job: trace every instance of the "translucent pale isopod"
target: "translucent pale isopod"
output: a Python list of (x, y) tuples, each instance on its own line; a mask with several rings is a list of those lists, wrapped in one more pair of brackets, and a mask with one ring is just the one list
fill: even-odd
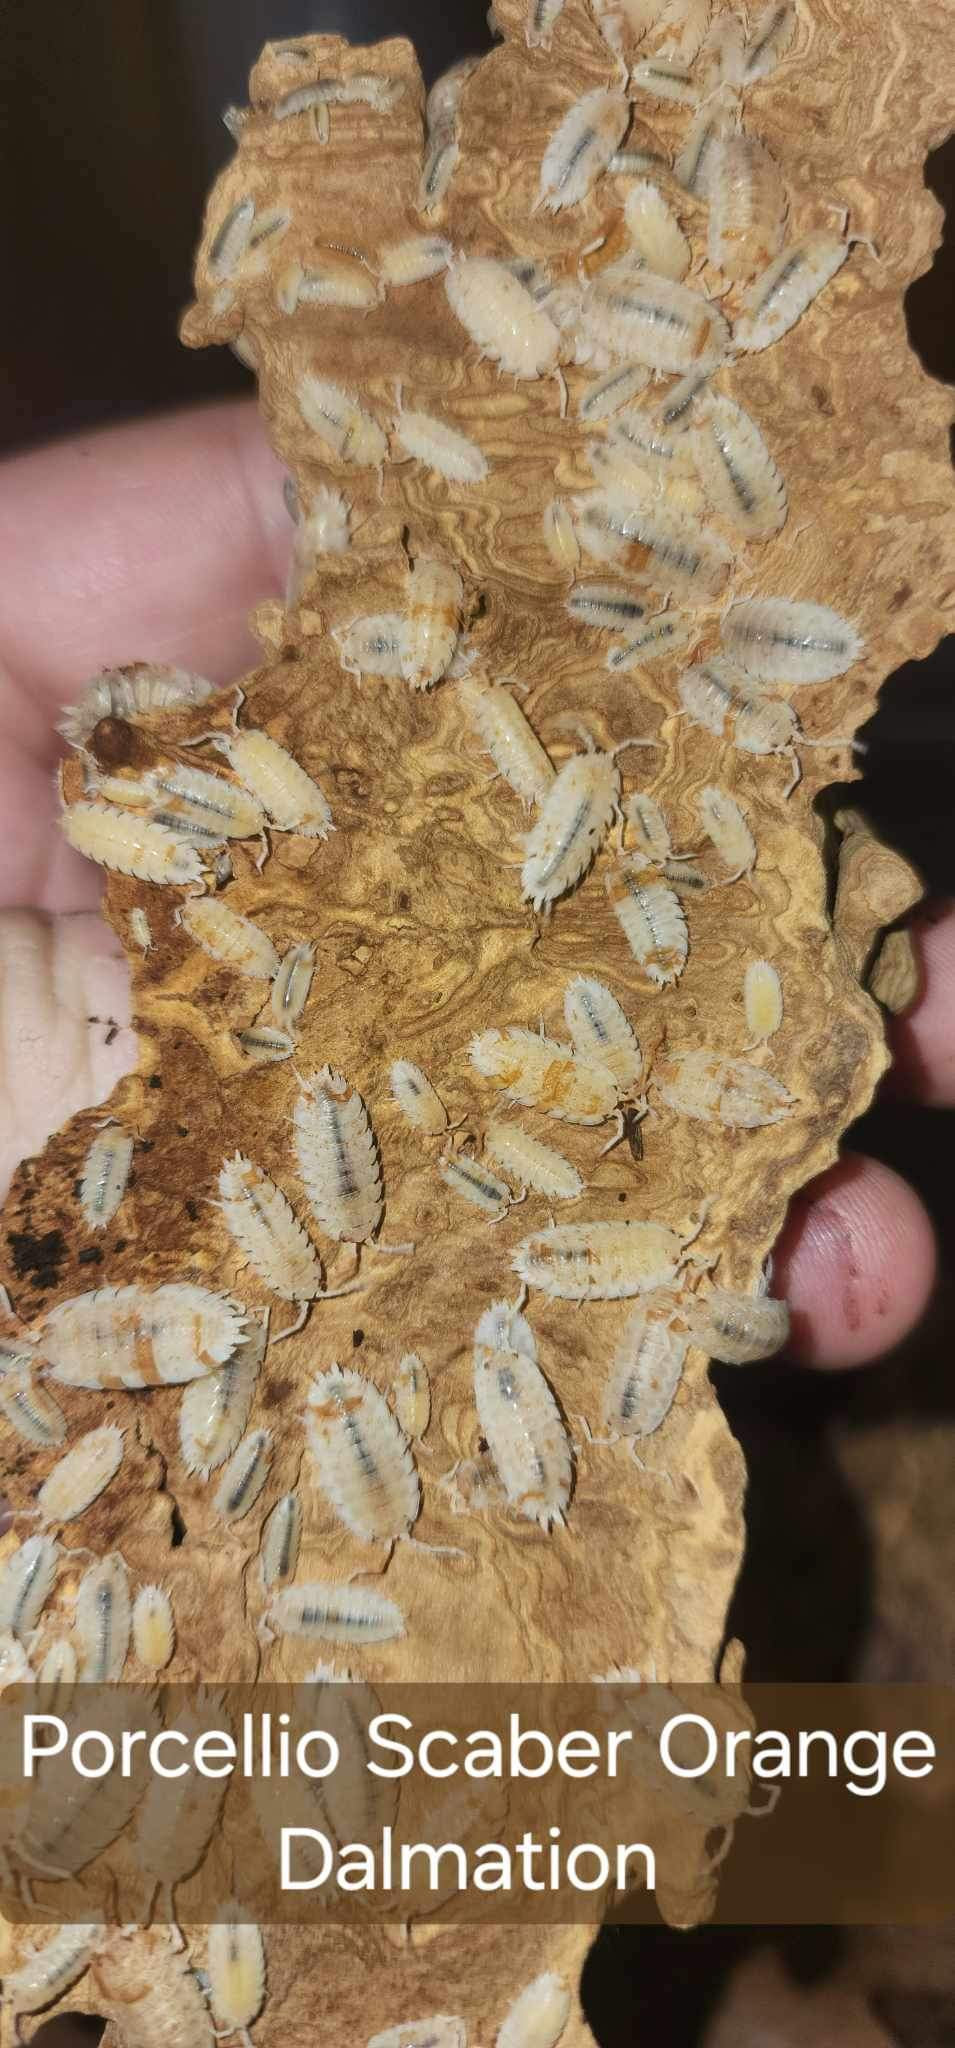
[(682, 616), (676, 612), (666, 612), (649, 618), (617, 645), (610, 648), (605, 658), (605, 666), (612, 671), (627, 671), (645, 666), (683, 650), (696, 636), (698, 630), (691, 619)]
[(738, 530), (753, 540), (767, 539), (784, 525), (787, 515), (787, 495), (784, 481), (756, 424), (743, 409), (722, 395), (713, 395), (690, 438), (700, 480), (713, 508)]
[(475, 442), (445, 422), (419, 411), (400, 409), (395, 426), (395, 437), (405, 452), (450, 481), (467, 485), (481, 482), (487, 477), (489, 465), (483, 452)]
[(37, 1682), (47, 1689), (46, 1698), (55, 1712), (59, 1706), (67, 1706), (72, 1699), (78, 1668), (76, 1654), (71, 1642), (64, 1638), (53, 1642), (45, 1655), (37, 1675)]
[(459, 681), (456, 694), (470, 724), (494, 762), (497, 771), (524, 802), (539, 804), (545, 799), (554, 781), (555, 772), (546, 752), (522, 710), (506, 688), (477, 677), (466, 676)]
[(680, 679), (678, 693), (681, 705), (694, 722), (718, 738), (725, 734), (727, 718), (735, 714), (745, 699), (740, 693), (746, 689), (745, 673), (728, 659), (715, 658), (707, 662), (698, 664), (686, 671)]
[(114, 1478), (122, 1462), (124, 1442), (123, 1431), (115, 1425), (106, 1425), (82, 1436), (52, 1469), (37, 1494), (37, 1504), (42, 1520), (51, 1523), (66, 1523), (82, 1515)]
[(711, 193), (719, 144), (731, 132), (738, 117), (738, 104), (735, 94), (716, 91), (708, 95), (690, 127), (683, 144), (674, 161), (674, 175), (684, 189), (700, 199), (708, 199)]
[(382, 1218), (383, 1198), (378, 1148), (362, 1097), (341, 1074), (327, 1066), (306, 1079), (293, 1111), (296, 1157), (311, 1208), (329, 1235), (341, 1242), (363, 1243), (373, 1236)]
[(276, 296), (279, 310), (293, 316), (299, 305), (338, 306), (357, 311), (366, 311), (379, 301), (383, 291), (379, 281), (362, 260), (343, 251), (320, 252), (318, 260), (306, 269), (296, 259), (287, 265), (280, 277)]
[(387, 436), (374, 418), (364, 410), (353, 395), (330, 380), (308, 372), (299, 379), (297, 390), (299, 408), (306, 425), (321, 436), (332, 449), (340, 461), (366, 467), (378, 467), (387, 459)]
[(444, 1182), (453, 1191), (491, 1215), (492, 1220), (500, 1220), (507, 1212), (512, 1199), (512, 1192), (496, 1175), (466, 1152), (444, 1156), (439, 1163), (439, 1171)]
[(80, 854), (107, 868), (156, 884), (182, 885), (201, 880), (202, 866), (198, 852), (185, 844), (182, 838), (161, 825), (132, 812), (112, 808), (100, 803), (81, 801), (66, 807), (61, 814), (61, 826), (69, 844)]
[(643, 860), (639, 857), (621, 859), (604, 877), (607, 894), (632, 953), (652, 982), (661, 987), (676, 982), (685, 966), (688, 950), (688, 936), (685, 916), (675, 893), (666, 883), (648, 878)]
[(274, 1633), (355, 1644), (386, 1641), (405, 1635), (404, 1619), (399, 1608), (382, 1594), (357, 1585), (309, 1582), (284, 1589), (274, 1596), (267, 1611), (266, 1623)]
[(863, 643), (852, 623), (827, 606), (772, 597), (747, 600), (732, 605), (721, 623), (723, 644), (754, 681), (765, 684), (778, 683), (791, 687), (823, 682), (846, 672), (863, 653)]
[(677, 1275), (686, 1243), (675, 1230), (657, 1222), (614, 1219), (551, 1226), (531, 1236), (518, 1246), (512, 1263), (524, 1284), (557, 1298), (577, 1301), (626, 1298), (669, 1284)]
[(289, 1034), (264, 1025), (250, 1027), (235, 1034), (237, 1043), (251, 1064), (264, 1064), (280, 1062), (290, 1057), (294, 1048), (293, 1041)]
[(400, 613), (384, 613), (357, 617), (346, 627), (334, 628), (332, 636), (338, 646), (342, 666), (360, 677), (367, 674), (396, 676), (400, 674), (406, 622)]
[(302, 1510), (297, 1492), (291, 1491), (282, 1496), (270, 1513), (264, 1526), (260, 1557), (263, 1585), (267, 1591), (293, 1578), (297, 1567), (302, 1529)]
[(576, 886), (591, 865), (615, 816), (619, 816), (621, 778), (613, 753), (592, 748), (567, 760), (561, 767), (540, 806), (539, 818), (525, 840), (525, 857), (521, 872), (522, 895), (539, 911)]
[(661, 55), (639, 61), (630, 72), (630, 88), (645, 92), (656, 98), (693, 106), (698, 105), (699, 93), (688, 65), (676, 58)]
[(534, 1137), (519, 1125), (493, 1120), (486, 1125), (484, 1132), (484, 1148), (490, 1158), (520, 1186), (526, 1187), (553, 1200), (575, 1200), (584, 1192), (584, 1181), (577, 1169), (557, 1150)]
[(576, 1054), (572, 1047), (514, 1025), (505, 1030), (493, 1029), (480, 1034), (470, 1043), (470, 1061), (479, 1073), (497, 1082), (510, 1101), (540, 1109), (553, 1118), (581, 1125), (597, 1125), (613, 1115), (617, 1107), (617, 1085), (604, 1064)]
[(170, 829), (188, 835), (193, 830), (216, 840), (254, 837), (261, 832), (265, 821), (261, 806), (249, 792), (226, 778), (187, 764), (172, 762), (148, 772), (144, 779), (145, 787), (161, 810), (153, 813)]
[(292, 1030), (303, 1013), (313, 978), (315, 957), (313, 948), (305, 943), (291, 947), (280, 963), (279, 971), (273, 982), (270, 997), (270, 1006), (277, 1025)]
[(783, 1017), (783, 996), (781, 979), (775, 967), (766, 959), (755, 959), (748, 963), (744, 977), (744, 1009), (750, 1045), (766, 1043), (780, 1027)]
[(67, 1430), (65, 1418), (52, 1397), (35, 1382), (29, 1362), (8, 1367), (4, 1364), (0, 1373), (0, 1413), (22, 1441), (40, 1448), (52, 1447), (65, 1441)]
[(77, 1594), (74, 1623), (82, 1654), (80, 1676), (82, 1681), (96, 1684), (119, 1681), (130, 1644), (131, 1612), (127, 1570), (123, 1558), (115, 1551), (88, 1569), (81, 1580)]
[(599, 558), (617, 564), (649, 586), (665, 592), (671, 591), (688, 602), (705, 603), (719, 595), (727, 582), (734, 555), (719, 536), (686, 513), (649, 499), (641, 506), (622, 496), (594, 492), (579, 504), (577, 528), (584, 549)]
[(265, 1951), (260, 1927), (244, 1919), (238, 1906), (228, 1903), (217, 1908), (216, 1920), (208, 1929), (206, 1959), (210, 1999), (214, 2014), (223, 2032), (243, 2035), (248, 2048), (248, 2028), (261, 2009), (265, 1995)]
[(305, 1420), (307, 1440), (319, 1484), (341, 1522), (362, 1542), (392, 1541), (409, 1532), (420, 1508), (420, 1488), (409, 1444), (380, 1391), (361, 1374), (335, 1366), (317, 1376), (310, 1388)]
[(59, 730), (72, 746), (83, 747), (101, 719), (148, 719), (151, 714), (187, 709), (205, 702), (216, 693), (214, 684), (199, 676), (178, 668), (155, 664), (137, 663), (123, 668), (103, 671), (85, 685), (75, 704), (66, 709)]
[(727, 880), (732, 881), (751, 871), (756, 862), (757, 852), (755, 840), (746, 819), (734, 798), (716, 786), (710, 785), (698, 792), (698, 810), (703, 828), (725, 865), (732, 871)]
[(80, 1201), (84, 1219), (91, 1228), (105, 1228), (115, 1214), (124, 1195), (133, 1155), (133, 1139), (118, 1125), (110, 1124), (94, 1140), (85, 1159), (80, 1187)]
[(214, 234), (208, 250), (207, 259), (210, 274), (216, 279), (226, 279), (232, 275), (247, 250), (255, 214), (254, 200), (246, 196), (237, 202), (228, 212)]
[[(525, 31), (526, 41), (529, 47), (549, 49), (554, 26), (562, 11), (566, 0), (529, 0)], [(445, 2043), (440, 2041), (437, 2048), (445, 2048)], [(449, 2041), (446, 2048), (453, 2048)], [(462, 2040), (461, 2048), (465, 2048)]]
[(197, 897), (182, 903), (180, 918), (183, 927), (202, 950), (237, 973), (255, 979), (272, 980), (280, 969), (279, 957), (273, 942), (260, 927), (215, 897)]
[(662, 864), (671, 854), (672, 842), (662, 809), (654, 798), (641, 793), (634, 793), (624, 802), (624, 812), (628, 828), (637, 836), (638, 850), (651, 862)]
[(546, 1972), (533, 1980), (511, 2005), (496, 2037), (495, 2048), (555, 2048), (565, 2028), (571, 2009), (570, 1992), (562, 1980), (553, 1972)]
[(188, 1952), (177, 1953), (165, 1929), (152, 1931), (114, 1932), (93, 1956), (90, 1968), (96, 2012), (112, 2022), (127, 2048), (213, 2048), (214, 2038), (211, 2019), (200, 1985), (189, 1964)]
[(773, 71), (788, 48), (795, 32), (797, 13), (793, 0), (771, 0), (754, 25), (752, 34), (745, 46), (742, 81), (748, 85), (767, 76)]
[(213, 1498), (213, 1509), (227, 1522), (239, 1521), (248, 1513), (258, 1498), (267, 1479), (272, 1455), (272, 1433), (265, 1428), (252, 1432), (239, 1443), (226, 1465)]
[(179, 1433), (182, 1458), (187, 1470), (205, 1479), (232, 1454), (245, 1428), (266, 1346), (267, 1319), (253, 1321), (249, 1336), (217, 1371), (187, 1387), (180, 1404)]
[(633, 627), (645, 614), (645, 605), (623, 585), (609, 582), (574, 583), (566, 602), (566, 608), (571, 615), (598, 630), (621, 632)]
[(765, 1070), (741, 1059), (731, 1059), (705, 1047), (657, 1061), (654, 1070), (654, 1082), (663, 1100), (677, 1112), (696, 1120), (721, 1123), (729, 1129), (751, 1129), (774, 1124), (785, 1118), (793, 1108), (793, 1098), (781, 1083)]
[(132, 1615), (132, 1633), (134, 1653), (139, 1661), (146, 1669), (155, 1672), (165, 1669), (174, 1654), (176, 1635), (172, 1605), (168, 1593), (160, 1585), (148, 1584), (139, 1589), (133, 1604)]
[(227, 757), (240, 779), (254, 793), (277, 829), (324, 839), (334, 827), (329, 806), (320, 788), (288, 751), (266, 733), (255, 729), (248, 729), (216, 736), (214, 743)]
[(629, 1093), (638, 1086), (643, 1072), (643, 1060), (641, 1050), (631, 1025), (618, 1001), (604, 984), (592, 977), (577, 976), (567, 984), (564, 1001), (564, 1014), (576, 1054), (600, 1062), (612, 1075), (621, 1091)]
[(457, 257), (446, 272), (445, 287), (451, 308), (481, 353), (499, 364), (503, 372), (523, 379), (540, 377), (557, 367), (561, 337), (545, 311), (536, 305), (532, 296), (500, 261), (484, 257)]
[(628, 191), (624, 206), (624, 217), (633, 249), (646, 267), (657, 275), (676, 281), (682, 280), (689, 269), (692, 255), (689, 243), (670, 208), (656, 185), (647, 180), (639, 180)]
[(661, 1294), (642, 1303), (631, 1313), (618, 1342), (603, 1401), (603, 1423), (611, 1434), (634, 1438), (649, 1436), (660, 1426), (670, 1408), (679, 1385), (689, 1341), (688, 1333), (675, 1327), (674, 1319), (676, 1304), (673, 1295)]
[(416, 283), (439, 273), (448, 267), (453, 255), (451, 244), (444, 237), (436, 235), (413, 235), (400, 242), (388, 245), (380, 250), (378, 257), (379, 272), (389, 285), (398, 286)]
[[(510, 1507), (547, 1530), (555, 1523), (563, 1523), (573, 1477), (570, 1443), (557, 1403), (536, 1361), (536, 1349), (524, 1318), (505, 1303), (495, 1303), (481, 1316), (475, 1331), (473, 1373), (478, 1420)], [(514, 1343), (514, 1325), (522, 1325), (520, 1346)]]
[(324, 1277), (319, 1256), (284, 1195), (259, 1166), (238, 1152), (222, 1166), (218, 1182), (222, 1209), (233, 1239), (264, 1284), (286, 1301), (308, 1301), (321, 1296)]
[(431, 1413), (431, 1390), (429, 1376), (423, 1362), (416, 1353), (408, 1353), (402, 1357), (397, 1368), (393, 1384), (395, 1411), (400, 1426), (408, 1438), (418, 1441), (426, 1434)]
[(104, 1930), (101, 1922), (76, 1924), (59, 1928), (48, 1941), (31, 1951), (17, 1969), (5, 1972), (3, 1983), (4, 2003), (15, 2017), (20, 2014), (37, 2012), (62, 1997), (86, 1970), (97, 1945), (103, 1938)]
[(639, 269), (629, 269), (622, 275), (614, 268), (597, 276), (582, 302), (579, 326), (583, 340), (618, 357), (635, 358), (657, 373), (681, 374), (690, 370), (702, 356), (712, 364), (725, 354), (729, 343), (729, 330), (720, 309), (685, 284)]
[(782, 247), (788, 208), (786, 189), (778, 163), (764, 144), (742, 133), (731, 133), (720, 137), (713, 155), (708, 191), (710, 205), (707, 246), (709, 262), (734, 282), (746, 282), (765, 269)]
[(144, 954), (148, 953), (153, 943), (151, 931), (145, 912), (142, 908), (137, 906), (130, 912), (130, 928), (131, 934), (136, 944)]
[(42, 1350), (52, 1377), (63, 1384), (94, 1389), (121, 1387), (131, 1390), (162, 1384), (181, 1384), (214, 1370), (228, 1358), (241, 1339), (245, 1325), (245, 1310), (231, 1299), (191, 1283), (172, 1282), (151, 1290), (135, 1287), (107, 1287), (60, 1303), (46, 1316), (41, 1331)]
[(549, 552), (559, 568), (567, 574), (572, 574), (579, 563), (580, 549), (570, 512), (564, 499), (555, 496), (546, 506), (542, 518), (542, 529), (544, 540)]
[[(467, 2029), (464, 2021), (458, 2017), (441, 2014), (423, 2019), (404, 2022), (386, 2029), (369, 2038), (366, 2048), (467, 2048)], [(543, 0), (537, 0), (538, 8)]]
[(651, 374), (649, 367), (642, 361), (630, 361), (616, 366), (595, 382), (587, 386), (578, 403), (578, 416), (588, 424), (612, 415), (631, 403), (648, 385)]
[(685, 1310), (696, 1343), (710, 1355), (726, 1363), (745, 1364), (769, 1357), (783, 1347), (789, 1337), (790, 1319), (786, 1301), (769, 1296), (764, 1290), (748, 1296), (725, 1288), (713, 1286), (706, 1293), (689, 1297)]
[(442, 202), (445, 197), (460, 156), (460, 151), (453, 124), (442, 124), (430, 134), (423, 164), (418, 193), (418, 207), (425, 212), (433, 212)]
[(555, 212), (583, 199), (606, 170), (628, 124), (630, 110), (626, 97), (620, 92), (596, 90), (586, 94), (573, 104), (550, 139), (542, 161), (538, 196), (548, 210)]
[(28, 1636), (36, 1626), (41, 1612), (53, 1588), (60, 1552), (56, 1541), (47, 1535), (36, 1535), (27, 1539), (6, 1560), (0, 1571), (0, 1631), (8, 1631), (15, 1637)]
[(411, 1126), (431, 1136), (441, 1136), (448, 1128), (447, 1112), (435, 1089), (421, 1068), (406, 1059), (393, 1062), (390, 1072), (391, 1093), (396, 1103)]
[(848, 254), (848, 242), (818, 230), (784, 249), (743, 295), (743, 316), (736, 321), (733, 332), (734, 347), (743, 351), (758, 352), (777, 342), (799, 319), (841, 267)]
[(405, 627), (400, 654), (400, 673), (414, 689), (428, 689), (444, 675), (453, 657), (460, 632), (464, 594), (460, 574), (449, 564), (419, 556), (409, 571), (406, 596)]

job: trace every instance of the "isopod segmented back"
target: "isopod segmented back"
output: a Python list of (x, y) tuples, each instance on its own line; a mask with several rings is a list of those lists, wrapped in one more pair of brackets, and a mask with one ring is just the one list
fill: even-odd
[(317, 1376), (310, 1388), (306, 1413), (306, 1437), (318, 1482), (336, 1514), (351, 1534), (363, 1542), (392, 1541), (409, 1532), (420, 1509), (420, 1488), (410, 1447), (384, 1397), (369, 1379), (354, 1371), (334, 1365)]
[[(475, 1399), (479, 1423), (511, 1507), (546, 1530), (563, 1521), (573, 1478), (570, 1444), (556, 1400), (536, 1360), (536, 1350), (524, 1319), (503, 1303), (496, 1303), (483, 1314), (475, 1330), (473, 1367)], [(514, 1343), (514, 1325), (523, 1325), (521, 1346)]]
[(839, 613), (824, 605), (773, 597), (743, 600), (732, 605), (721, 623), (721, 639), (730, 654), (754, 681), (764, 684), (783, 683), (789, 688), (822, 682), (843, 674), (863, 653), (863, 643), (855, 627)]

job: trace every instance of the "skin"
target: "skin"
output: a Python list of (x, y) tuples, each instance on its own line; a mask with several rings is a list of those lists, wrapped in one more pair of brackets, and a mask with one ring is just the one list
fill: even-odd
[[(61, 751), (54, 721), (85, 680), (101, 668), (143, 658), (175, 663), (223, 683), (262, 659), (245, 623), (252, 602), (283, 591), (292, 533), (282, 496), (283, 471), (267, 448), (252, 404), (227, 404), (78, 437), (0, 464), (0, 819), (0, 1194), (15, 1166), (79, 1108), (103, 1100), (133, 1059), (125, 965), (116, 941), (96, 916), (102, 877), (67, 847), (55, 825), (54, 767)], [(774, 1262), (774, 1290), (787, 1296), (794, 1317), (790, 1355), (820, 1368), (865, 1364), (898, 1343), (920, 1319), (934, 1282), (935, 1248), (930, 1220), (912, 1188), (880, 1163), (849, 1153), (794, 1201)], [(921, 994), (908, 1014), (892, 1026), (894, 1092), (937, 1107), (955, 1103), (955, 905), (936, 905), (921, 914), (915, 927), (921, 970)]]

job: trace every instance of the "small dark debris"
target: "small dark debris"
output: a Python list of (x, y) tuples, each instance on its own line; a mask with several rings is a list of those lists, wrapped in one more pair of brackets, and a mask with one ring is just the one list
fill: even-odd
[(364, 1331), (360, 1328), (352, 1330), (352, 1342), (354, 1350), (360, 1348), (364, 1341)]
[(62, 1231), (52, 1230), (41, 1234), (26, 1232), (9, 1232), (8, 1239), (14, 1270), (18, 1278), (30, 1278), (31, 1285), (42, 1288), (56, 1287), (59, 1280), (59, 1269), (67, 1255), (67, 1246)]
[(177, 1134), (182, 1138), (188, 1137), (189, 1132), (187, 1127), (177, 1126)]
[(144, 1138), (136, 1140), (140, 1150), (144, 1152), (150, 1152), (154, 1147), (154, 1141)]
[(93, 1246), (83, 1249), (78, 1255), (78, 1265), (93, 1265), (101, 1262), (103, 1254), (99, 1246)]
[(160, 1075), (154, 1075), (149, 1078), (147, 1086), (151, 1089), (161, 1089), (163, 1085)]
[(105, 1046), (110, 1046), (118, 1035), (120, 1027), (115, 1021), (111, 1020), (107, 1030), (104, 1042)]
[(617, 1198), (619, 1203), (625, 1203), (627, 1199), (626, 1192), (619, 1192)]
[(118, 1255), (125, 1249), (128, 1242), (127, 1240), (120, 1238), (115, 1243), (113, 1248), (114, 1254)]
[(188, 1198), (184, 1204), (186, 1212), (191, 1221), (198, 1221), (198, 1206), (192, 1198)]
[(487, 1439), (483, 1436), (478, 1437), (478, 1450), (481, 1455), (486, 1455), (489, 1450), (489, 1445)]

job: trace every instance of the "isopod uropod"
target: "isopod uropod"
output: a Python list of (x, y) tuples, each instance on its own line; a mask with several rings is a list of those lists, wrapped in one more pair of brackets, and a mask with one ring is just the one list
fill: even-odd
[(117, 1211), (126, 1189), (133, 1155), (133, 1138), (118, 1125), (108, 1124), (92, 1143), (85, 1159), (80, 1187), (80, 1202), (85, 1220), (91, 1229), (105, 1228)]
[(420, 1487), (409, 1443), (381, 1393), (368, 1379), (354, 1371), (334, 1365), (317, 1376), (310, 1388), (305, 1418), (307, 1441), (319, 1485), (335, 1512), (350, 1533), (363, 1542), (393, 1542), (409, 1533), (420, 1509)]
[(574, 1475), (569, 1440), (557, 1403), (537, 1362), (535, 1341), (526, 1319), (506, 1302), (497, 1302), (483, 1313), (475, 1330), (473, 1370), (477, 1417), (510, 1506), (526, 1519), (536, 1522), (545, 1530), (563, 1521)]

